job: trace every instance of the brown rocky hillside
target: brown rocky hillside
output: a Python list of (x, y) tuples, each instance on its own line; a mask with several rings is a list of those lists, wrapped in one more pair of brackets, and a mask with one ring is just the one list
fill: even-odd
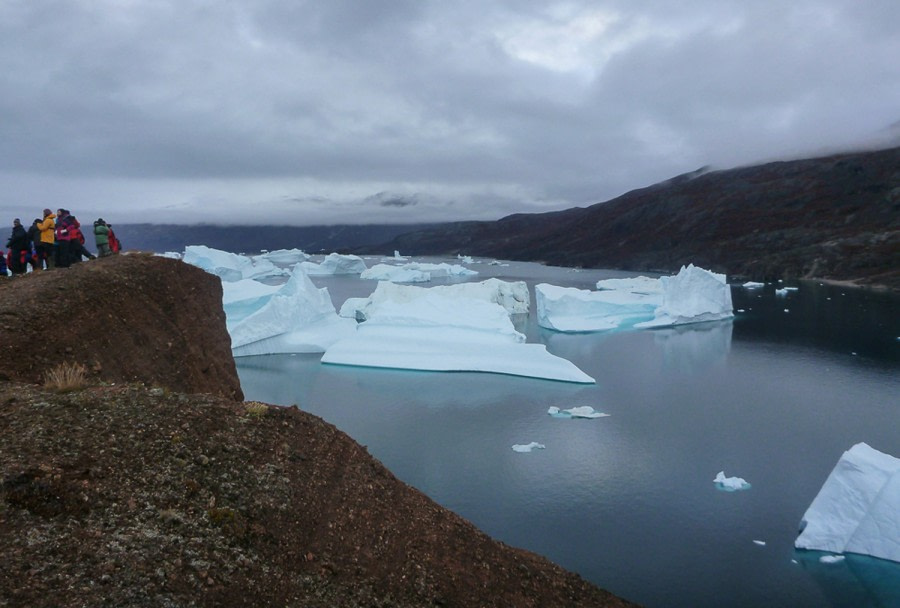
[[(567, 607), (631, 605), (536, 555), (492, 540), (466, 521), (395, 478), (361, 446), (333, 426), (298, 409), (243, 402), (228, 347), (217, 279), (177, 261), (141, 255), (128, 255), (82, 263), (76, 267), (6, 280), (0, 285), (0, 346), (6, 375), (0, 386), (0, 607), (259, 606), (372, 607), (451, 606)], [(41, 371), (74, 360), (89, 364), (84, 385), (66, 390), (40, 384)]]
[(886, 150), (843, 154), (815, 159), (779, 162), (720, 171), (700, 171), (628, 193), (604, 203), (554, 213), (513, 215), (494, 222), (464, 222), (408, 233), (378, 248), (379, 252), (398, 250), (407, 255), (464, 254), (545, 262), (558, 265), (645, 271), (674, 271), (689, 263), (727, 273), (730, 277), (751, 279), (814, 278), (854, 281), (900, 288), (900, 147)]

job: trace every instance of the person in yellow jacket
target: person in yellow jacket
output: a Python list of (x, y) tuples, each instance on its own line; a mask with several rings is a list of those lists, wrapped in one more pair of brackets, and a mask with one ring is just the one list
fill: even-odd
[(44, 261), (48, 270), (54, 267), (55, 254), (54, 250), (55, 240), (55, 221), (56, 215), (49, 209), (43, 209), (43, 220), (36, 225), (40, 231), (40, 244), (36, 245), (38, 261), (43, 269)]

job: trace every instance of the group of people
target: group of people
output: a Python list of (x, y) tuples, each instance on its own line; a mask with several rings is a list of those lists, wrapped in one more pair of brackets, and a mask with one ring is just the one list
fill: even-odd
[(0, 276), (7, 276), (10, 271), (13, 275), (26, 274), (29, 265), (35, 270), (49, 270), (55, 267), (64, 268), (81, 261), (85, 258), (90, 259), (116, 254), (120, 251), (121, 245), (110, 226), (101, 217), (93, 223), (93, 233), (98, 253), (96, 256), (85, 248), (85, 238), (80, 222), (66, 209), (59, 208), (55, 214), (49, 209), (43, 209), (43, 219), (35, 219), (27, 231), (18, 218), (14, 220), (12, 233), (7, 242), (7, 256), (0, 255)]

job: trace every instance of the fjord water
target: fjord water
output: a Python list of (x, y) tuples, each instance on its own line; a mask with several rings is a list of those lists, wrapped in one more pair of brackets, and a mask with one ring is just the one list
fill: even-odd
[[(498, 540), (539, 553), (610, 591), (648, 606), (900, 606), (900, 564), (851, 554), (838, 564), (819, 563), (820, 553), (793, 549), (801, 517), (843, 452), (859, 441), (900, 457), (900, 298), (887, 294), (805, 282), (785, 296), (777, 296), (773, 285), (755, 291), (733, 286), (735, 320), (660, 330), (572, 334), (553, 333), (536, 326), (534, 312), (515, 320), (518, 329), (597, 379), (593, 386), (489, 374), (421, 372), (322, 365), (319, 355), (280, 355), (239, 358), (236, 362), (246, 398), (299, 407), (336, 425), (363, 445), (399, 478), (461, 515)], [(599, 278), (634, 275), (601, 270), (579, 271), (522, 263), (503, 265), (474, 264), (480, 281), (491, 276), (533, 284), (541, 282), (592, 289)], [(353, 277), (314, 277), (315, 284), (328, 287), (337, 308), (349, 296), (367, 296), (376, 284)], [(550, 406), (565, 408), (586, 405), (611, 415), (600, 419), (558, 419), (546, 414)], [(748, 480), (751, 490), (730, 493), (717, 490), (712, 481), (719, 471)], [(535, 441), (547, 447), (530, 453), (515, 453), (510, 446)]]

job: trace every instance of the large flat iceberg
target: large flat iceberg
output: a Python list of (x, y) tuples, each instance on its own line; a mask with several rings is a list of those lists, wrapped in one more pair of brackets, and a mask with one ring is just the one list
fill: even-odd
[(606, 279), (597, 282), (597, 291), (538, 284), (535, 289), (539, 326), (562, 332), (587, 332), (617, 329), (663, 327), (733, 318), (733, 313), (730, 289), (723, 275), (689, 265), (674, 276), (655, 279), (640, 277), (624, 279)]
[(863, 443), (858, 443), (843, 454), (801, 520), (801, 532), (795, 543), (796, 548), (843, 553), (857, 553), (900, 562), (900, 459), (881, 452)]
[(630, 327), (641, 321), (647, 321), (654, 318), (654, 313), (662, 298), (657, 294), (636, 293), (624, 290), (614, 290), (592, 291), (575, 288), (561, 287), (542, 283), (535, 286), (535, 294), (538, 324), (542, 327), (562, 332), (583, 332), (600, 331)]
[(354, 334), (356, 325), (355, 321), (338, 317), (336, 313), (327, 288), (317, 288), (301, 268), (297, 267), (285, 285), (275, 287), (264, 285), (254, 281), (244, 281), (231, 285), (223, 284), (223, 300), (226, 316), (226, 323), (232, 342), (232, 350), (234, 357), (264, 354), (324, 352), (333, 343)]
[(499, 304), (433, 288), (425, 289), (406, 286), (393, 286), (419, 290), (412, 299), (384, 299), (374, 308), (366, 312), (366, 321), (358, 325), (355, 335), (334, 344), (323, 354), (322, 363), (432, 371), (468, 371), (498, 373), (580, 383), (594, 383), (593, 379), (569, 361), (550, 354), (542, 344), (525, 344), (525, 336), (515, 330), (506, 309)]

